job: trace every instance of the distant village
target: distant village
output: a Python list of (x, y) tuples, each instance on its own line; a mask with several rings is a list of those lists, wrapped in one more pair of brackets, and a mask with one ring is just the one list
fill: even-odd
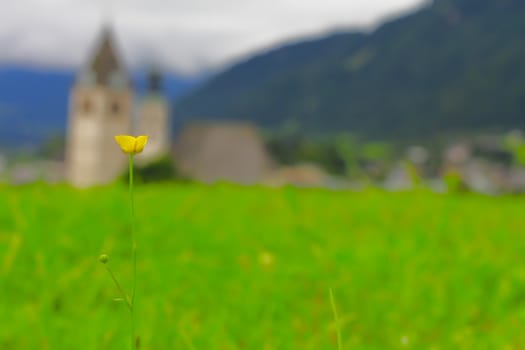
[(488, 194), (515, 193), (525, 192), (525, 139), (519, 130), (504, 134), (451, 141), (437, 150), (422, 146), (408, 146), (392, 159), (352, 157), (352, 161), (342, 158), (346, 171), (335, 173), (318, 162), (301, 160), (286, 165), (279, 161), (258, 129), (249, 123), (229, 122), (193, 122), (185, 125), (177, 135), (171, 135), (170, 105), (162, 91), (162, 77), (159, 72), (152, 71), (148, 79), (148, 88), (145, 94), (138, 96), (118, 54), (111, 29), (105, 28), (85, 66), (79, 71), (69, 97), (69, 112), (63, 159), (34, 159), (14, 161), (0, 154), (0, 182), (22, 184), (38, 181), (53, 183), (67, 183), (80, 188), (107, 184), (116, 181), (126, 170), (127, 159), (113, 141), (114, 134), (149, 134), (149, 141), (144, 153), (137, 156), (137, 165), (145, 167), (161, 159), (168, 159), (174, 163), (178, 174), (187, 179), (207, 183), (222, 181), (244, 184), (262, 184), (270, 186), (288, 185), (337, 189), (359, 189), (370, 185), (394, 191), (424, 186), (438, 192), (455, 191), (470, 191)]

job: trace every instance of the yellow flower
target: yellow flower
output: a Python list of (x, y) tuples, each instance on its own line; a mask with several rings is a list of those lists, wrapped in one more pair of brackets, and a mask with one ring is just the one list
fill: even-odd
[(114, 137), (123, 152), (127, 154), (135, 154), (143, 152), (144, 147), (147, 143), (148, 137), (143, 135), (136, 137), (128, 135), (118, 135)]

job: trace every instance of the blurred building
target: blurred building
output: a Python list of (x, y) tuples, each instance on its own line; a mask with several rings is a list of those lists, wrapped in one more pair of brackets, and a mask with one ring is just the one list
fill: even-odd
[(326, 171), (316, 164), (303, 163), (291, 166), (284, 166), (276, 169), (266, 176), (263, 182), (265, 184), (274, 187), (278, 186), (291, 185), (299, 187), (310, 187), (339, 188), (347, 186), (347, 184), (329, 175)]
[(222, 180), (245, 184), (251, 184), (259, 182), (273, 169), (273, 163), (260, 136), (257, 132), (255, 127), (246, 123), (206, 123), (202, 122), (187, 125), (178, 136), (174, 148), (174, 154), (178, 169), (187, 176), (197, 180), (209, 183)]
[[(292, 184), (302, 186), (334, 186), (332, 179), (319, 168), (311, 165), (278, 169), (255, 126), (247, 123), (231, 122), (193, 122), (186, 125), (172, 143), (170, 132), (168, 102), (163, 93), (160, 74), (154, 71), (150, 73), (146, 92), (139, 97), (119, 56), (111, 30), (105, 27), (85, 66), (80, 71), (70, 94), (68, 126), (67, 132), (65, 177), (68, 182), (77, 187), (84, 187), (112, 182), (126, 171), (128, 159), (115, 144), (114, 136), (120, 134), (149, 135), (148, 143), (143, 152), (137, 156), (136, 163), (143, 165), (168, 155), (174, 158), (177, 170), (184, 176), (203, 182), (227, 181), (244, 184), (265, 183), (275, 185)], [(21, 168), (16, 174), (21, 183), (35, 177), (36, 172)]]
[(114, 136), (121, 134), (139, 135), (144, 134), (150, 135), (147, 151), (137, 157), (137, 161), (144, 162), (160, 157), (169, 151), (169, 114), (168, 105), (161, 91), (160, 74), (154, 73), (150, 76), (149, 89), (146, 95), (141, 99), (136, 99), (130, 79), (118, 55), (111, 30), (105, 27), (93, 52), (86, 65), (79, 73), (70, 95), (66, 151), (66, 178), (73, 185), (83, 187), (112, 182), (126, 169), (127, 159), (115, 144)]
[(148, 144), (137, 158), (137, 163), (147, 163), (166, 155), (169, 151), (171, 146), (169, 115), (170, 115), (169, 105), (163, 93), (161, 76), (158, 71), (152, 70), (149, 75), (147, 91), (140, 101), (138, 107), (137, 134), (145, 135), (149, 135)]

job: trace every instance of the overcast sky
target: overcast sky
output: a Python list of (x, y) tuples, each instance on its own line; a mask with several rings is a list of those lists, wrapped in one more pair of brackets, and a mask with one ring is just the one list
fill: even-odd
[(111, 19), (126, 66), (132, 67), (147, 63), (158, 65), (173, 72), (188, 74), (195, 74), (207, 69), (219, 68), (255, 51), (295, 38), (325, 33), (338, 28), (372, 28), (386, 18), (399, 15), (422, 5), (426, 0), (98, 0), (0, 0), (0, 65), (12, 63), (71, 68), (78, 69), (84, 62), (105, 20)]

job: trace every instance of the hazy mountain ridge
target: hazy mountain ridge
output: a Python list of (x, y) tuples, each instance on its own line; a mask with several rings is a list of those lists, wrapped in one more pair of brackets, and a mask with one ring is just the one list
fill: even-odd
[(70, 87), (74, 79), (74, 74), (66, 71), (46, 71), (26, 69), (18, 67), (5, 67), (0, 69), (0, 107), (0, 142), (0, 146), (5, 147), (25, 145), (30, 146), (37, 144), (47, 135), (56, 131), (64, 129), (67, 115), (67, 103)]
[(525, 31), (525, 2), (518, 0), (437, 0), (432, 4), (417, 12), (385, 24), (372, 33), (340, 33), (321, 39), (289, 45), (257, 56), (230, 68), (177, 104), (177, 117), (182, 120), (198, 118), (251, 120), (262, 126), (279, 126), (292, 119), (310, 131), (333, 131), (346, 130), (373, 137), (404, 137), (444, 131), (456, 131), (478, 129), (503, 129), (525, 126), (525, 45), (521, 37)]
[[(42, 69), (35, 69), (23, 67), (6, 66), (0, 68), (0, 147), (18, 147), (23, 145), (32, 146), (38, 145), (42, 140), (54, 134), (61, 134), (65, 133), (68, 110), (70, 88), (74, 82), (76, 72), (64, 70)], [(164, 78), (164, 83), (166, 94), (170, 100), (176, 99), (197, 83), (200, 79), (186, 78), (181, 78), (167, 74)], [(134, 74), (133, 82), (139, 93), (145, 89), (145, 82), (144, 73), (139, 72)]]

